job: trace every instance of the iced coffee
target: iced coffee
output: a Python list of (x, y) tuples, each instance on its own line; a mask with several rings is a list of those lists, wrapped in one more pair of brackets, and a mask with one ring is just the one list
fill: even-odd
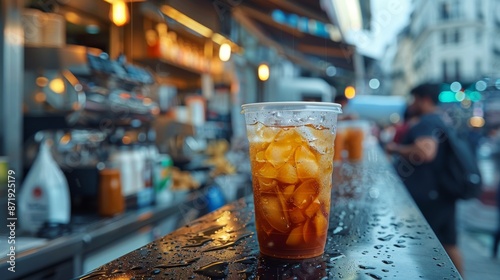
[(334, 150), (335, 128), (338, 114), (341, 110), (339, 105), (331, 103), (301, 102), (289, 102), (285, 103), (262, 103), (243, 105), (246, 120), (252, 176), (255, 210), (255, 220), (260, 250), (262, 254), (277, 258), (300, 259), (318, 256), (323, 253), (327, 235), (330, 207)]

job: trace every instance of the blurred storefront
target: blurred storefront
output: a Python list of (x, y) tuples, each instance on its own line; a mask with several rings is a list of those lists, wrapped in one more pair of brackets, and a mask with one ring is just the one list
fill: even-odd
[[(81, 1), (9, 1), (2, 1), (0, 29), (4, 30), (0, 40), (2, 67), (0, 71), (0, 155), (16, 173), (17, 186), (20, 190), (38, 155), (42, 142), (50, 147), (51, 154), (65, 178), (70, 196), (71, 220), (69, 225), (45, 223), (37, 232), (17, 231), (24, 250), (38, 247), (36, 254), (26, 256), (40, 260), (35, 267), (24, 266), (21, 275), (79, 275), (169, 232), (191, 219), (242, 196), (248, 190), (223, 188), (227, 183), (242, 185), (249, 180), (248, 166), (240, 163), (246, 151), (240, 104), (257, 101), (290, 100), (333, 101), (334, 96), (363, 75), (363, 62), (355, 47), (344, 40), (340, 26), (335, 21), (339, 11), (308, 1), (179, 1), (103, 0)], [(103, 186), (103, 170), (119, 169), (125, 210), (118, 209), (113, 218), (107, 218), (98, 198)], [(369, 1), (361, 1), (360, 18), (369, 18)], [(1, 186), (2, 210), (7, 195), (6, 188)], [(200, 209), (196, 201), (209, 201)], [(169, 186), (157, 184), (162, 180), (169, 180)], [(181, 204), (187, 206), (177, 213)]]

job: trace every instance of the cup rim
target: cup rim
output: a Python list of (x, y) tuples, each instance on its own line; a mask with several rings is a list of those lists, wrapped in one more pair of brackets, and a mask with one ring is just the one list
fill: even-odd
[(325, 111), (332, 112), (340, 114), (342, 111), (341, 105), (337, 103), (327, 102), (296, 101), (291, 101), (289, 102), (265, 102), (249, 103), (241, 105), (242, 113), (249, 111), (272, 110), (281, 110), (285, 111), (290, 110), (302, 110), (306, 109), (308, 110)]

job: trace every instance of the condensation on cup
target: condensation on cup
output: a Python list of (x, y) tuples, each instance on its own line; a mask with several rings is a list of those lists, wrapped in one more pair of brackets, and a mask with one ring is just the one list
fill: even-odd
[(342, 111), (339, 104), (318, 102), (269, 102), (242, 105), (242, 112), (245, 116), (252, 173), (252, 179), (255, 209), (255, 219), (260, 251), (263, 255), (277, 258), (300, 259), (315, 257), (323, 254), (326, 242), (330, 209), (335, 134), (336, 134), (337, 117)]

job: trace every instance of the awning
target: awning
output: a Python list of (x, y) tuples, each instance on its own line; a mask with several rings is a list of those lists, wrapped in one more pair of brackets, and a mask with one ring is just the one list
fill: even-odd
[(327, 14), (321, 8), (318, 1), (308, 1), (304, 0), (296, 1), (272, 0), (253, 0), (241, 2), (243, 3), (232, 8), (232, 14), (234, 19), (258, 39), (260, 43), (274, 49), (280, 54), (307, 69), (315, 72), (324, 71), (329, 65), (349, 71), (354, 71), (353, 56), (355, 52), (355, 47), (342, 41), (340, 33), (336, 33), (336, 28), (329, 21)]

